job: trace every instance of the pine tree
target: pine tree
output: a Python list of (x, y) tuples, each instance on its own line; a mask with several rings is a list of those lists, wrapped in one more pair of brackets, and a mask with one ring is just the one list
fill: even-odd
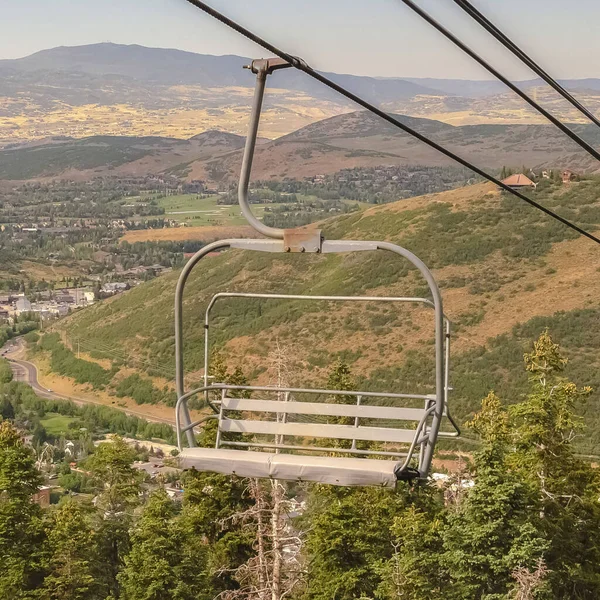
[(162, 488), (151, 496), (140, 518), (131, 535), (131, 550), (125, 558), (125, 565), (118, 577), (121, 587), (121, 599), (126, 600), (191, 600), (195, 598), (202, 598), (205, 591), (200, 584), (200, 589), (194, 589), (186, 579), (190, 576), (196, 577), (204, 571), (204, 562), (188, 565), (190, 572), (182, 568), (182, 561), (189, 549), (182, 529), (176, 518), (176, 509), (174, 503)]
[(437, 491), (429, 487), (413, 490), (412, 503), (395, 517), (391, 526), (393, 551), (393, 557), (381, 565), (382, 582), (377, 591), (376, 597), (382, 600), (415, 600), (444, 598), (448, 579), (440, 560), (442, 555), (443, 505)]
[(117, 435), (112, 442), (99, 445), (87, 464), (99, 491), (95, 499), (98, 519), (97, 527), (99, 543), (99, 559), (104, 565), (101, 582), (106, 590), (106, 594), (112, 593), (117, 598), (119, 593), (117, 575), (129, 550), (129, 532), (132, 522), (134, 508), (139, 503), (140, 483), (140, 474), (132, 466), (135, 457), (132, 449)]
[(48, 573), (45, 579), (42, 593), (44, 598), (51, 600), (91, 600), (98, 597), (98, 587), (95, 580), (94, 565), (95, 552), (94, 543), (94, 537), (84, 509), (81, 503), (72, 501), (66, 501), (52, 514), (48, 527), (47, 540), (47, 550), (49, 554), (45, 566)]
[(39, 489), (42, 482), (40, 474), (36, 468), (33, 453), (24, 444), (17, 430), (6, 420), (0, 423), (0, 598), (15, 600), (32, 597), (32, 591), (38, 587), (42, 578), (41, 557), (42, 547), (44, 539), (40, 507), (32, 501), (32, 497)]
[(575, 411), (591, 392), (590, 388), (579, 388), (563, 376), (567, 360), (546, 330), (535, 343), (533, 351), (525, 355), (525, 366), (530, 375), (531, 390), (525, 401), (511, 408), (514, 436), (515, 451), (512, 462), (513, 466), (536, 490), (538, 504), (542, 515), (540, 526), (550, 546), (545, 558), (549, 572), (548, 576), (557, 598), (585, 598), (600, 597), (600, 507), (597, 500), (600, 495), (600, 479), (596, 470), (575, 455), (572, 441), (583, 426)]
[(408, 488), (402, 487), (398, 492), (376, 488), (347, 488), (332, 486), (313, 486), (306, 513), (301, 520), (301, 528), (306, 531), (306, 560), (308, 565), (306, 598), (310, 600), (354, 600), (358, 598), (372, 598), (384, 579), (380, 566), (392, 558), (394, 537), (391, 531), (393, 520), (405, 507)]
[(240, 586), (233, 576), (235, 570), (253, 555), (253, 542), (255, 535), (253, 528), (241, 522), (235, 516), (245, 512), (253, 503), (248, 490), (248, 480), (212, 473), (201, 473), (193, 469), (185, 473), (183, 509), (181, 519), (188, 545), (187, 561), (193, 564), (196, 553), (202, 556), (208, 551), (208, 571), (210, 579), (208, 589), (214, 592), (213, 597), (226, 590), (235, 590)]
[(509, 447), (509, 416), (496, 395), (491, 393), (483, 400), (481, 409), (470, 425), (481, 438), (481, 448), (474, 453), (475, 483), (455, 512), (449, 516), (443, 535), (444, 551), (443, 561), (448, 571), (451, 581), (447, 597), (459, 600), (504, 599), (514, 585), (512, 574), (519, 567), (534, 567), (543, 556), (548, 544), (538, 532), (539, 523), (535, 510), (535, 499), (530, 486), (521, 478), (507, 470), (507, 455)]

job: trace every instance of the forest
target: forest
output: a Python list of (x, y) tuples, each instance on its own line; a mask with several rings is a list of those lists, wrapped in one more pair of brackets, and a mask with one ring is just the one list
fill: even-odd
[[(524, 354), (522, 368), (528, 379), (526, 393), (518, 398), (500, 398), (491, 390), (467, 425), (479, 439), (474, 451), (463, 455), (454, 471), (423, 484), (399, 483), (397, 489), (348, 488), (243, 479), (193, 471), (182, 472), (183, 500), (173, 500), (161, 486), (148, 487), (133, 467), (134, 451), (120, 439), (99, 446), (81, 462), (94, 498), (90, 501), (69, 493), (45, 509), (30, 500), (43, 482), (30, 445), (26, 444), (18, 422), (8, 414), (0, 425), (0, 597), (7, 598), (162, 600), (248, 599), (347, 600), (386, 600), (428, 598), (471, 600), (591, 599), (600, 597), (600, 479), (597, 469), (575, 452), (573, 441), (586, 433), (578, 413), (592, 389), (578, 386), (564, 375), (567, 359), (546, 330)], [(330, 373), (330, 385), (352, 375), (338, 362)], [(208, 428), (199, 436), (199, 444), (210, 445), (215, 431)], [(440, 465), (433, 472), (444, 474)]]

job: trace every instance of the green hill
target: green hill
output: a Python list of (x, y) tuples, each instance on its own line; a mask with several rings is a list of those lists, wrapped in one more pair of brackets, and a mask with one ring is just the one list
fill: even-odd
[[(389, 240), (411, 249), (431, 266), (443, 289), (445, 311), (454, 323), (452, 383), (454, 387), (453, 408), (464, 419), (491, 387), (508, 401), (517, 399), (525, 382), (521, 362), (524, 349), (547, 325), (571, 358), (568, 375), (598, 388), (586, 408), (593, 434), (581, 442), (582, 451), (600, 453), (600, 420), (597, 415), (600, 398), (597, 350), (600, 346), (599, 264), (597, 247), (512, 197), (499, 193), (488, 183), (377, 207), (330, 219), (322, 224), (327, 238)], [(213, 343), (224, 350), (231, 365), (242, 365), (256, 383), (268, 381), (266, 356), (277, 340), (288, 347), (294, 372), (305, 383), (324, 383), (325, 370), (338, 356), (349, 362), (365, 388), (398, 391), (427, 391), (424, 381), (431, 381), (431, 313), (424, 309), (361, 304), (338, 306), (277, 301), (260, 304), (253, 300), (229, 299), (215, 306), (212, 328)], [(186, 367), (197, 379), (202, 364), (204, 310), (212, 295), (219, 291), (281, 292), (326, 295), (357, 294), (380, 295), (426, 294), (426, 289), (415, 271), (387, 253), (365, 253), (331, 256), (307, 255), (279, 255), (230, 251), (207, 258), (197, 267), (187, 286), (185, 310)], [(172, 273), (71, 316), (60, 324), (72, 339), (78, 338), (99, 357), (122, 359), (153, 374), (173, 374), (173, 294), (178, 273)], [(591, 230), (600, 226), (600, 187), (595, 179), (566, 186), (540, 185), (535, 198)]]

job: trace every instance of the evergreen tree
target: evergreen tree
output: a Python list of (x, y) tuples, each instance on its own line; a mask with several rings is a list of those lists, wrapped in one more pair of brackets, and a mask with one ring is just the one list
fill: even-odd
[(111, 443), (100, 444), (89, 461), (88, 465), (99, 492), (95, 498), (97, 511), (97, 527), (99, 543), (99, 561), (104, 564), (101, 583), (106, 590), (106, 594), (112, 593), (117, 598), (119, 594), (119, 587), (117, 577), (125, 556), (129, 550), (129, 532), (132, 522), (134, 508), (139, 503), (140, 483), (140, 474), (132, 466), (135, 456), (133, 451), (120, 437), (116, 436)]
[[(340, 359), (338, 359), (331, 368), (328, 375), (327, 385), (328, 389), (341, 391), (352, 390), (356, 390), (355, 386), (356, 384), (349, 365)], [(338, 398), (346, 398), (342, 396)], [(351, 401), (355, 400), (351, 397)]]
[(45, 566), (48, 573), (45, 579), (43, 587), (43, 598), (50, 600), (90, 600), (94, 598), (99, 598), (94, 569), (95, 550), (94, 545), (94, 537), (84, 509), (80, 502), (68, 501), (63, 503), (52, 515), (49, 523), (47, 537), (47, 550), (49, 554)]
[(531, 391), (525, 401), (511, 408), (514, 434), (513, 439), (516, 450), (513, 457), (513, 466), (536, 490), (538, 504), (542, 515), (540, 526), (550, 545), (546, 561), (554, 592), (558, 598), (600, 598), (600, 507), (597, 502), (600, 495), (600, 480), (597, 472), (575, 455), (572, 445), (578, 431), (582, 430), (582, 423), (575, 413), (577, 407), (591, 392), (590, 388), (579, 389), (575, 384), (564, 378), (563, 374), (567, 361), (546, 330), (534, 344), (534, 350), (524, 356), (526, 368), (530, 375)]
[(538, 560), (542, 558), (547, 546), (545, 540), (538, 533), (539, 521), (535, 511), (536, 503), (530, 486), (515, 473), (510, 473), (507, 468), (507, 456), (509, 445), (509, 421), (508, 414), (495, 394), (491, 393), (483, 401), (481, 410), (472, 421), (471, 426), (481, 438), (481, 448), (474, 454), (475, 484), (454, 514), (450, 514), (443, 536), (445, 553), (443, 559), (452, 581), (447, 597), (459, 600), (504, 599), (514, 585), (513, 572), (520, 567), (535, 567)]
[(383, 563), (380, 569), (382, 582), (377, 591), (376, 597), (385, 600), (415, 600), (444, 598), (448, 580), (440, 561), (442, 553), (443, 505), (436, 491), (428, 487), (415, 489), (413, 503), (395, 517), (391, 526), (393, 554), (391, 559)]
[(42, 545), (44, 539), (40, 507), (32, 501), (32, 496), (38, 491), (42, 481), (40, 473), (35, 467), (34, 457), (30, 449), (25, 446), (17, 430), (6, 420), (0, 423), (0, 598), (19, 600), (33, 597), (33, 590), (39, 586), (42, 576), (41, 559)]
[(184, 474), (184, 498), (181, 525), (185, 532), (188, 547), (185, 562), (194, 564), (196, 554), (203, 558), (208, 552), (208, 564), (207, 569), (210, 579), (208, 588), (213, 591), (215, 596), (226, 590), (234, 590), (239, 586), (233, 575), (236, 569), (253, 555), (253, 542), (255, 535), (253, 528), (241, 522), (238, 516), (248, 510), (253, 504), (249, 493), (247, 480), (213, 473), (201, 473), (193, 469)]
[[(152, 495), (131, 535), (131, 550), (125, 558), (125, 565), (118, 577), (121, 587), (121, 599), (126, 600), (189, 600), (207, 598), (206, 587), (202, 578), (206, 561), (205, 554), (194, 553), (194, 558), (199, 561), (195, 564), (188, 564), (183, 569), (184, 557), (189, 557), (189, 544), (176, 517), (176, 508), (164, 490), (160, 489)], [(188, 581), (190, 575), (194, 578), (198, 589)]]
[(306, 597), (310, 600), (354, 600), (358, 598), (372, 598), (385, 577), (380, 566), (393, 557), (393, 536), (390, 529), (394, 518), (405, 508), (407, 488), (403, 486), (398, 492), (376, 488), (347, 488), (332, 486), (313, 486), (307, 511), (301, 520), (301, 528), (307, 531), (305, 544), (308, 567)]

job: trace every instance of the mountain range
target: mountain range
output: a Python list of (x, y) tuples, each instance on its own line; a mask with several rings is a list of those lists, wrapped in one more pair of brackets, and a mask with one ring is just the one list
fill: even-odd
[[(158, 136), (187, 139), (206, 130), (219, 129), (238, 134), (245, 133), (254, 82), (252, 74), (241, 68), (251, 60), (240, 56), (210, 56), (176, 50), (104, 43), (84, 46), (52, 48), (18, 59), (0, 60), (0, 146), (60, 135), (79, 138), (100, 135)], [(543, 123), (543, 119), (498, 82), (402, 78), (378, 78), (328, 73), (328, 77), (388, 111), (438, 120), (457, 125), (492, 123), (503, 124), (522, 124)], [(276, 73), (270, 80), (262, 124), (263, 135), (275, 139), (316, 121), (356, 110), (349, 102), (299, 71), (290, 69)], [(522, 87), (533, 90), (538, 100), (567, 120), (577, 121), (581, 117), (553, 93), (534, 79), (519, 83)], [(564, 81), (591, 110), (600, 109), (600, 79)]]

